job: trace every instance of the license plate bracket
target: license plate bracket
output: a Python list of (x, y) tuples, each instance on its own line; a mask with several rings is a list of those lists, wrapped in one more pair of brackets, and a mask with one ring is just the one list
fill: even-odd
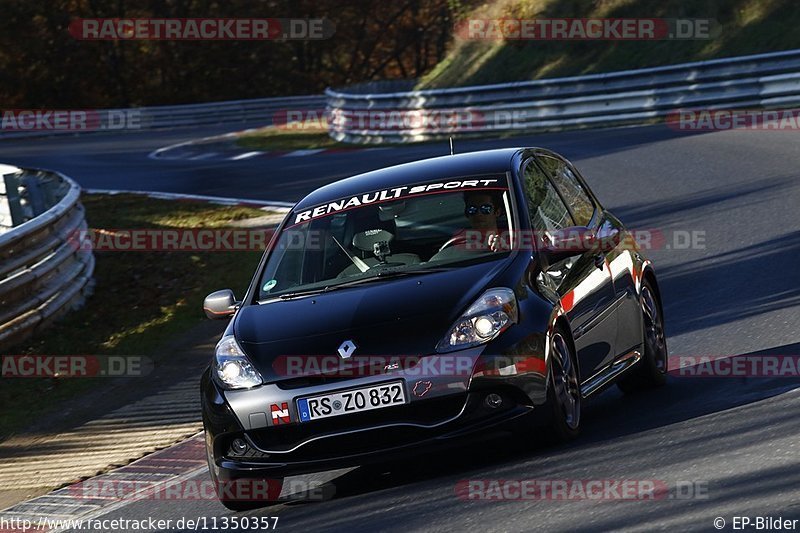
[(300, 423), (321, 419), (407, 404), (409, 401), (402, 381), (394, 381), (371, 385), (300, 398), (296, 399), (296, 404)]

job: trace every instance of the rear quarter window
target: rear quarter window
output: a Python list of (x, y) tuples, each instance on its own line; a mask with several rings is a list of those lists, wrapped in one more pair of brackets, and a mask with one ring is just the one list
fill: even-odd
[(571, 169), (565, 162), (555, 158), (547, 156), (540, 156), (539, 159), (542, 165), (550, 175), (554, 183), (569, 207), (577, 224), (583, 226), (588, 226), (594, 213), (595, 207), (589, 195)]

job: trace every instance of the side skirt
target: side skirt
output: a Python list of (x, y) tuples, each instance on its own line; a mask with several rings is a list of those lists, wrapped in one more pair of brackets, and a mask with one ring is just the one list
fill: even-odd
[(616, 378), (631, 367), (640, 360), (642, 356), (640, 350), (636, 349), (629, 352), (621, 357), (611, 364), (583, 382), (581, 386), (581, 394), (584, 399), (602, 390), (609, 385), (611, 385)]

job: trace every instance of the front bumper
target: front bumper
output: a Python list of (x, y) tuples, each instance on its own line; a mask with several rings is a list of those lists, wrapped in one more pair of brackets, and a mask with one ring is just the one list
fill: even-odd
[[(521, 417), (529, 417), (534, 425), (540, 410), (534, 408), (545, 399), (546, 379), (542, 373), (527, 372), (520, 375), (474, 379), (471, 373), (459, 376), (405, 375), (401, 372), (378, 376), (363, 377), (330, 383), (310, 384), (296, 388), (290, 383), (271, 384), (244, 391), (221, 391), (206, 371), (202, 379), (204, 421), (209, 457), (218, 479), (225, 480), (254, 477), (278, 477), (384, 461), (407, 455), (412, 451), (431, 451), (493, 436), (500, 431), (512, 429)], [(298, 398), (337, 390), (403, 380), (409, 404), (299, 423), (296, 402)], [(486, 401), (487, 394), (497, 394), (503, 399), (499, 407), (490, 407)], [(246, 450), (232, 448), (232, 442), (237, 439), (247, 444)], [(481, 350), (474, 350), (467, 354), (477, 362)]]

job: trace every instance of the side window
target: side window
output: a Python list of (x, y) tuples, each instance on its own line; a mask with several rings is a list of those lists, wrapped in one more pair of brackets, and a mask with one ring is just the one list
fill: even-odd
[(531, 159), (526, 165), (524, 172), (524, 181), (525, 195), (532, 226), (534, 230), (555, 230), (574, 225), (568, 210), (548, 178)]
[(548, 172), (571, 209), (577, 225), (588, 226), (594, 212), (594, 206), (589, 196), (577, 178), (569, 167), (565, 162), (555, 158), (547, 156), (539, 156), (538, 158), (542, 165)]

